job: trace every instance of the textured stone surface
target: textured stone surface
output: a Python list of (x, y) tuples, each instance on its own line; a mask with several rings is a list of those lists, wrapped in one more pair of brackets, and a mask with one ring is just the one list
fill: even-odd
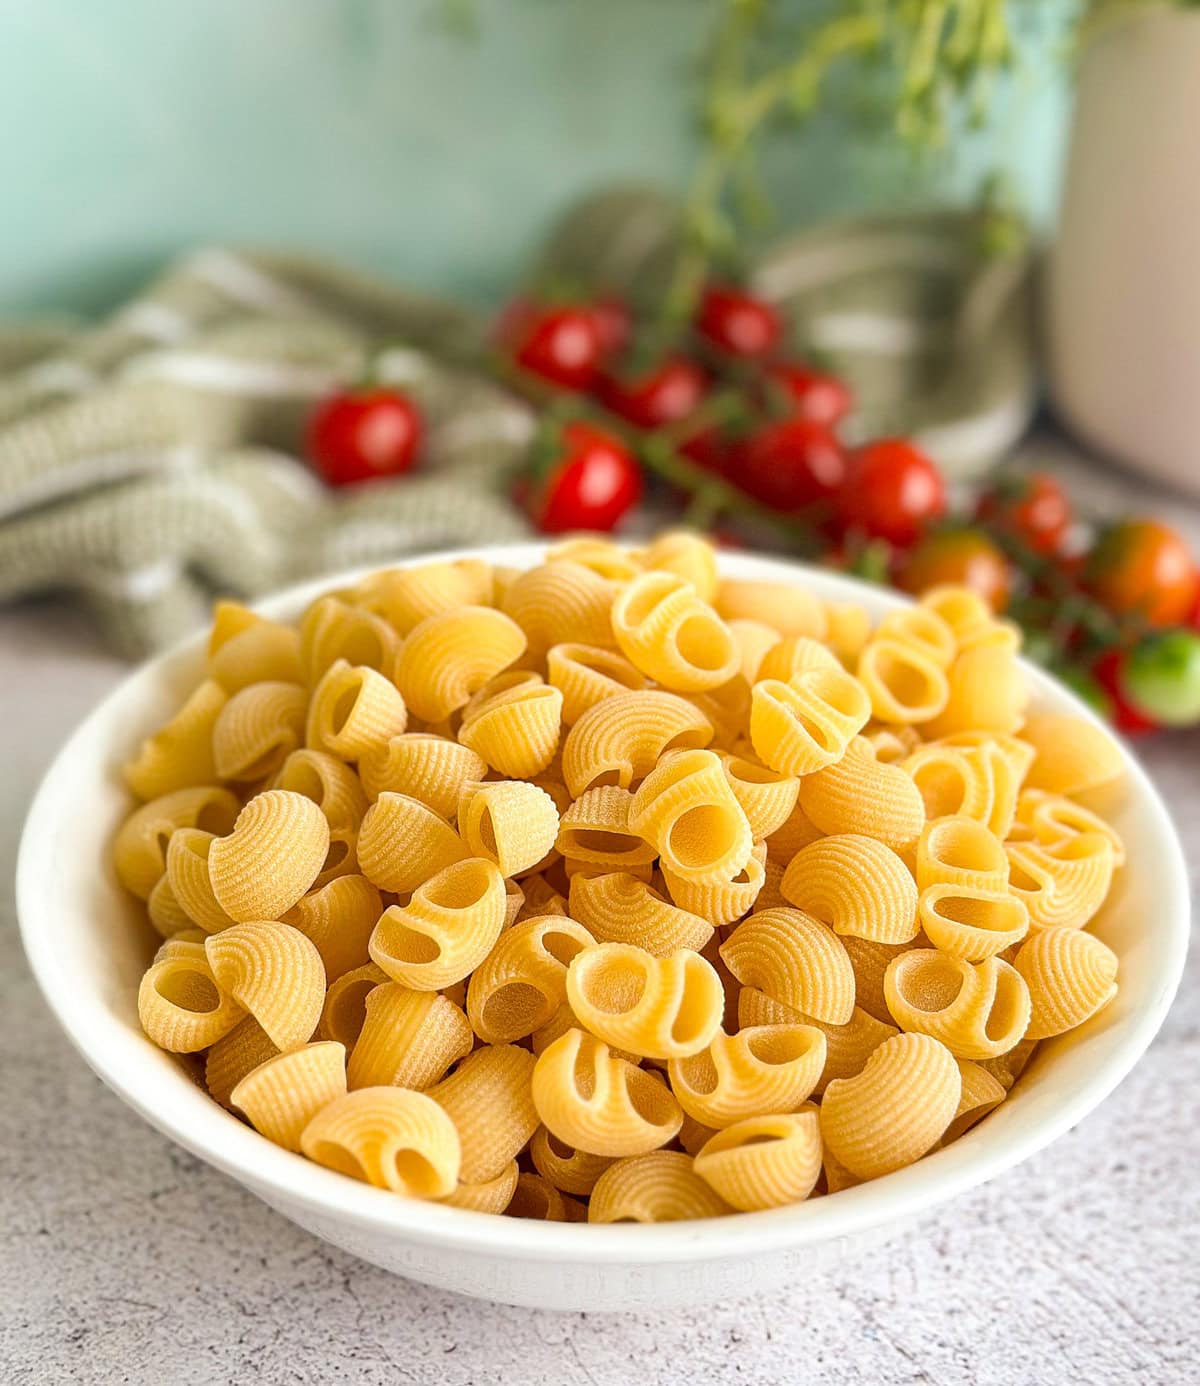
[[(1193, 953), (1181, 994), (1152, 1050), (1108, 1102), (1063, 1140), (1017, 1169), (935, 1213), (905, 1239), (787, 1293), (666, 1315), (558, 1315), (480, 1304), (395, 1279), (318, 1242), (231, 1182), (158, 1136), (95, 1080), (62, 1038), (36, 992), (17, 943), (11, 884), (17, 837), (28, 796), (61, 738), (124, 669), (96, 649), (81, 618), (47, 607), (0, 613), (0, 1377), (2, 1383), (304, 1383), (588, 1383), (592, 1386), (823, 1383), (833, 1386), (926, 1382), (939, 1386), (1116, 1386), (1124, 1381), (1179, 1386), (1196, 1378), (1200, 1346), (1200, 1203), (1197, 1175), (1200, 959)], [(1197, 885), (1200, 865), (1200, 734), (1151, 743), (1145, 757), (1180, 820)]]

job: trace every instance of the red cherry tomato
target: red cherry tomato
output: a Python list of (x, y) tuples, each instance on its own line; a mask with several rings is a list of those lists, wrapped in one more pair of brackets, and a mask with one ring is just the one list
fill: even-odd
[(843, 484), (847, 468), (844, 451), (835, 437), (825, 426), (803, 418), (795, 418), (767, 425), (754, 434), (735, 450), (727, 470), (731, 480), (764, 504), (781, 511), (795, 511), (834, 496)]
[(971, 588), (987, 601), (995, 612), (1004, 611), (1010, 595), (1011, 568), (1003, 552), (983, 531), (972, 528), (946, 530), (926, 536), (908, 553), (899, 570), (898, 583), (903, 590), (918, 595), (939, 584), (958, 584)]
[(514, 312), (509, 323), (512, 356), (522, 368), (543, 379), (570, 390), (586, 390), (594, 383), (604, 354), (601, 336), (592, 308), (584, 306), (562, 306)]
[(720, 427), (711, 423), (677, 443), (678, 452), (701, 468), (719, 475), (724, 474), (730, 466), (731, 447)]
[(683, 356), (669, 356), (651, 369), (633, 374), (606, 374), (601, 377), (596, 390), (597, 396), (608, 409), (643, 429), (655, 429), (684, 419), (696, 409), (707, 391), (708, 381), (705, 372), (697, 365)]
[(1056, 479), (1046, 473), (1034, 473), (1030, 475), (1005, 479), (987, 490), (980, 499), (976, 512), (978, 519), (1013, 534), (1037, 553), (1051, 555), (1058, 551), (1073, 518), (1069, 498)]
[(910, 442), (899, 438), (876, 440), (859, 449), (851, 458), (847, 476), (839, 494), (840, 517), (846, 527), (860, 530), (873, 537), (885, 538), (900, 548), (913, 544), (927, 525), (945, 513), (946, 501), (943, 479), (937, 467)]
[(590, 309), (599, 338), (603, 357), (610, 360), (619, 356), (628, 346), (632, 334), (633, 322), (628, 308), (618, 297), (606, 296), (593, 301)]
[(1092, 670), (1093, 677), (1108, 695), (1111, 701), (1113, 722), (1117, 729), (1130, 736), (1142, 735), (1157, 729), (1157, 722), (1138, 709), (1129, 699), (1125, 689), (1125, 674), (1130, 652), (1119, 649), (1112, 649), (1105, 652), (1094, 664)]
[(766, 356), (776, 345), (783, 331), (780, 317), (772, 305), (734, 286), (713, 285), (704, 292), (695, 322), (698, 331), (714, 345), (729, 355), (746, 358)]
[(642, 474), (634, 458), (617, 439), (585, 422), (573, 421), (563, 428), (559, 459), (531, 495), (529, 505), (532, 519), (544, 533), (559, 533), (579, 529), (607, 532), (615, 527), (630, 508), (639, 501), (643, 488)]
[(336, 394), (319, 405), (309, 422), (307, 444), (310, 457), (329, 485), (340, 486), (406, 473), (414, 466), (423, 433), (423, 422), (418, 409), (406, 395), (393, 389), (377, 388)]
[(1101, 535), (1085, 563), (1085, 579), (1091, 591), (1108, 609), (1119, 615), (1139, 615), (1152, 626), (1164, 627), (1184, 623), (1191, 613), (1200, 587), (1200, 574), (1185, 542), (1173, 529), (1157, 521), (1131, 520), (1114, 525)]
[(834, 429), (853, 408), (853, 396), (847, 383), (839, 377), (812, 369), (799, 363), (780, 362), (770, 366), (767, 371), (768, 381), (786, 400), (798, 417)]

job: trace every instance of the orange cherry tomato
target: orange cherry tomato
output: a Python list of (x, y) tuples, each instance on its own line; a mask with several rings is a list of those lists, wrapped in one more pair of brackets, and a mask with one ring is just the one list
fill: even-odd
[(1152, 626), (1163, 627), (1186, 623), (1200, 592), (1200, 573), (1186, 543), (1171, 527), (1154, 520), (1131, 520), (1117, 523), (1103, 533), (1088, 555), (1084, 568), (1085, 582), (1096, 598), (1115, 615), (1139, 615)]
[(1012, 574), (1010, 565), (1001, 549), (982, 531), (972, 528), (957, 528), (936, 532), (922, 539), (906, 556), (898, 573), (898, 586), (916, 596), (939, 584), (957, 584), (969, 587), (985, 599), (996, 613), (1002, 612), (1008, 604)]

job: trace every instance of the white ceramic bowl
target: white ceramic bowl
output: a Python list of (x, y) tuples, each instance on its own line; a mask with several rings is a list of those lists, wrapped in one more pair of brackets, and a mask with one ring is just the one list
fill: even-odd
[[(70, 1038), (97, 1074), (155, 1128), (234, 1178), (309, 1231), (381, 1267), (439, 1287), (514, 1304), (577, 1310), (624, 1309), (710, 1301), (775, 1287), (839, 1260), (862, 1243), (891, 1235), (915, 1216), (1014, 1165), (1067, 1131), (1107, 1096), (1145, 1050), (1163, 1020), (1182, 971), (1190, 903), (1183, 857), (1167, 811), (1139, 765), (1130, 757), (1126, 788), (1112, 819), (1128, 844), (1129, 861), (1095, 930), (1120, 955), (1120, 993), (1113, 1004), (1082, 1029), (1044, 1045), (1007, 1102), (953, 1146), (879, 1181), (790, 1208), (692, 1223), (595, 1227), (505, 1219), (409, 1200), (358, 1183), (272, 1145), (200, 1092), (176, 1061), (153, 1046), (140, 1031), (136, 1009), (137, 984), (156, 943), (150, 928), (118, 885), (109, 861), (109, 841), (129, 805), (116, 769), (149, 730), (171, 714), (198, 677), (204, 641), (197, 638), (130, 675), (87, 719), (61, 751), (35, 797), (21, 846), (16, 889), (25, 948), (44, 995)], [(878, 617), (905, 600), (849, 578), (741, 554), (723, 559), (725, 573), (802, 584), (824, 598), (859, 601)], [(266, 615), (291, 619), (317, 593), (350, 578), (344, 575), (290, 590), (262, 604)], [(1039, 705), (1091, 716), (1075, 697), (1032, 667), (1027, 671)], [(539, 561), (540, 547), (474, 551), (474, 556), (522, 566)]]

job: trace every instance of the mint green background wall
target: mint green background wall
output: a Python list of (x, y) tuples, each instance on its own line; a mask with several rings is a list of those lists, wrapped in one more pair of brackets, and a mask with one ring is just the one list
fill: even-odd
[[(446, 33), (436, 0), (0, 0), (0, 313), (63, 307), (92, 311), (111, 303), (172, 252), (205, 241), (282, 244), (322, 251), (420, 284), (481, 297), (494, 295), (519, 266), (540, 229), (574, 195), (600, 180), (629, 174), (682, 183), (692, 150), (685, 85), (715, 0), (478, 0), (481, 36), (473, 42)], [(967, 138), (952, 164), (916, 167), (895, 142), (822, 116), (804, 138), (780, 144), (768, 164), (784, 222), (868, 206), (897, 207), (928, 196), (966, 197), (995, 157), (1013, 169), (1025, 203), (1043, 217), (1053, 202), (1063, 106), (1059, 48), (1045, 12), (1024, 45), (1027, 60), (982, 133)]]

